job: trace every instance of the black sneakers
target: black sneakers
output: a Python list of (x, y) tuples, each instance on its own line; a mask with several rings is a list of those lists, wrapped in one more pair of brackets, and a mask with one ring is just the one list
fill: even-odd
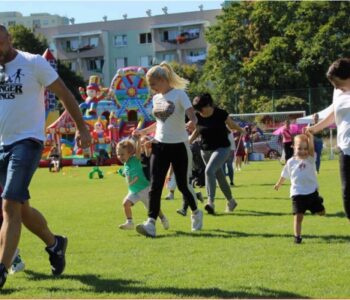
[(300, 244), (302, 241), (302, 237), (300, 236), (294, 236), (294, 243), (296, 244)]
[(63, 272), (65, 268), (65, 254), (68, 242), (67, 238), (63, 236), (55, 236), (57, 243), (56, 247), (53, 250), (48, 247), (45, 248), (49, 255), (49, 258), (51, 266), (52, 274), (55, 275), (61, 275)]
[(0, 265), (0, 290), (3, 287), (6, 281), (8, 272), (4, 264), (2, 262)]

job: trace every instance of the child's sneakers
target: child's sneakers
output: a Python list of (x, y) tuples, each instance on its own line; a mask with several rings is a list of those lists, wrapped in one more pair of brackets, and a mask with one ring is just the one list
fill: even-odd
[(302, 237), (300, 236), (294, 236), (294, 243), (297, 244), (301, 244), (302, 242)]
[(128, 221), (128, 220), (124, 223), (119, 225), (119, 228), (125, 230), (133, 230), (134, 228), (134, 223), (132, 221)]
[(136, 227), (136, 231), (141, 234), (148, 237), (155, 237), (156, 235), (155, 220), (151, 219), (149, 219), (142, 224), (138, 224)]
[(161, 217), (161, 222), (164, 229), (167, 230), (169, 229), (169, 222), (168, 220), (164, 215), (162, 219)]

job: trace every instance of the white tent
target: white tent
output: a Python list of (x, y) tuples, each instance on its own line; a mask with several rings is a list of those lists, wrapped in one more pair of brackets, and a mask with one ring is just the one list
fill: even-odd
[[(318, 113), (319, 117), (319, 121), (323, 120), (324, 118), (328, 116), (333, 109), (333, 105), (331, 105), (319, 112)], [(313, 115), (307, 115), (309, 116), (302, 117), (297, 119), (296, 122), (298, 124), (311, 124), (313, 121)], [(329, 127), (330, 133), (330, 159), (333, 159), (334, 157), (333, 146), (333, 128), (335, 128), (335, 126), (333, 125)]]
[[(311, 124), (313, 121), (313, 115), (308, 115), (308, 116), (297, 118), (296, 123), (299, 124)], [(333, 110), (332, 105), (331, 105), (319, 112), (318, 113), (319, 117), (319, 121), (323, 120), (325, 117), (329, 115), (329, 113)]]

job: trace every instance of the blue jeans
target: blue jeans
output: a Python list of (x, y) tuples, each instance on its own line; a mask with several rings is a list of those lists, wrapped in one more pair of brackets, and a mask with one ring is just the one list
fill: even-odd
[(41, 141), (30, 139), (25, 139), (16, 142), (10, 145), (0, 146), (0, 184), (3, 189), (1, 197), (5, 199), (21, 202), (27, 201), (30, 197), (29, 190), (29, 185), (35, 171), (39, 164), (43, 148), (43, 144)]
[(228, 201), (232, 199), (232, 195), (230, 187), (226, 180), (226, 177), (223, 171), (223, 166), (228, 157), (230, 153), (230, 147), (225, 148), (219, 148), (215, 150), (201, 150), (202, 157), (206, 165), (205, 172), (205, 177), (207, 193), (209, 201), (214, 202), (215, 198), (216, 190), (216, 179), (218, 182), (219, 186), (225, 197)]
[[(223, 166), (223, 170), (226, 176), (228, 176), (230, 180), (230, 183), (233, 183), (234, 181), (234, 170), (233, 166), (234, 156), (234, 151), (231, 151), (229, 156), (227, 160), (226, 161)], [(227, 169), (227, 174), (226, 172)]]
[(321, 138), (315, 138), (314, 141), (314, 150), (316, 154), (316, 169), (319, 174), (321, 160), (321, 156), (323, 147), (323, 142)]

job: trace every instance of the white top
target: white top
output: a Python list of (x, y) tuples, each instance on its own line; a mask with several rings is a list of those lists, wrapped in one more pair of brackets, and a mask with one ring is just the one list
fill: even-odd
[(350, 92), (343, 92), (339, 89), (335, 89), (333, 95), (333, 106), (335, 117), (335, 121), (337, 128), (337, 143), (340, 149), (343, 151), (345, 155), (350, 155)]
[(290, 192), (290, 197), (297, 195), (305, 195), (310, 194), (314, 192), (318, 189), (318, 184), (316, 176), (315, 158), (311, 156), (305, 159), (298, 159), (294, 156), (288, 160), (282, 171), (281, 176), (287, 179), (290, 179), (291, 183)]
[(188, 134), (186, 130), (185, 123), (185, 111), (192, 106), (192, 105), (185, 91), (177, 89), (171, 89), (168, 93), (164, 94), (158, 94), (154, 95), (153, 100), (153, 115), (155, 116), (157, 123), (156, 128), (155, 139), (160, 142), (165, 143), (179, 143), (183, 142), (188, 141)]
[(48, 86), (58, 78), (58, 74), (42, 56), (38, 55), (34, 55), (26, 52), (18, 51), (17, 56), (11, 61), (5, 64), (5, 73), (9, 76), (4, 82), (0, 83), (0, 145), (8, 145), (20, 140), (31, 137), (44, 141), (45, 136), (44, 134), (45, 118), (44, 87)]

